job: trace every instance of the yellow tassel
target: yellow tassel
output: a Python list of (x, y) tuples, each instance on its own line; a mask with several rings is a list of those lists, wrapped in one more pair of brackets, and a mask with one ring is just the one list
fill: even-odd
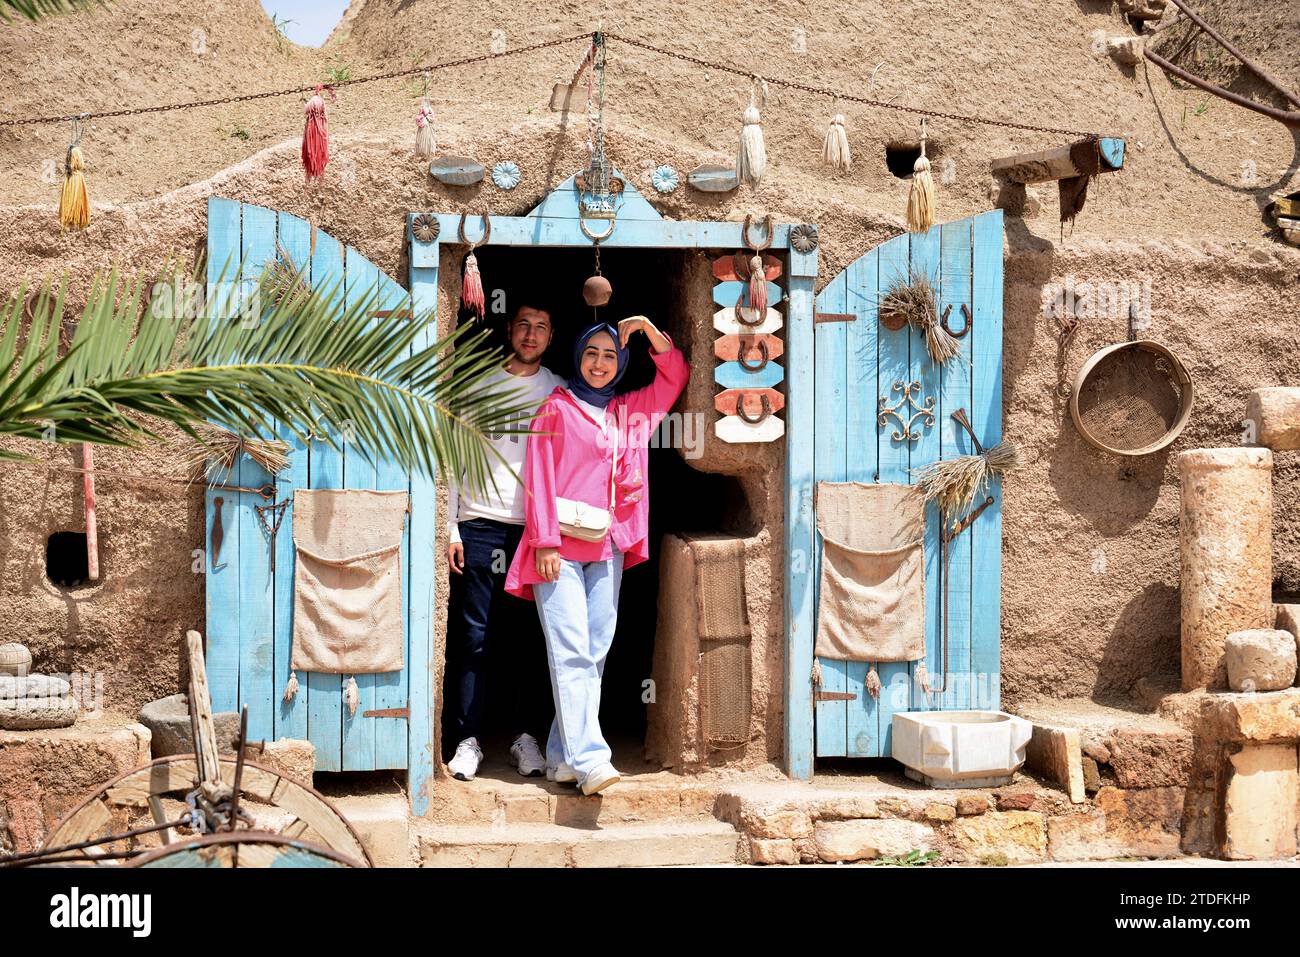
[(837, 171), (849, 171), (853, 163), (845, 125), (845, 116), (841, 113), (836, 113), (832, 118), (825, 137), (823, 147), (823, 159), (826, 164), (831, 166)]
[(922, 120), (921, 153), (914, 165), (914, 172), (910, 189), (907, 211), (907, 221), (908, 229), (913, 232), (926, 232), (933, 225), (935, 217), (935, 192), (930, 163), (926, 154), (925, 124)]
[(59, 207), (59, 217), (61, 225), (65, 228), (85, 229), (90, 222), (90, 207), (84, 173), (84, 157), (79, 147), (73, 145), (68, 151), (65, 167), (65, 178), (62, 189)]

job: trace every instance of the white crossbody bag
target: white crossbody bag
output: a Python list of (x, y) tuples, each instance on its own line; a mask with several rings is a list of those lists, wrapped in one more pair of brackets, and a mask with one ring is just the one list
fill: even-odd
[(557, 496), (556, 501), (557, 518), (562, 535), (590, 542), (601, 542), (609, 532), (612, 524), (615, 492), (615, 476), (618, 458), (618, 430), (615, 424), (614, 433), (614, 453), (610, 481), (609, 508), (602, 508), (583, 502)]

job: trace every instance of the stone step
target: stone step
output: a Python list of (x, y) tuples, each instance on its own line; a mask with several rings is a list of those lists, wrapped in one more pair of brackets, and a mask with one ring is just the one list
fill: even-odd
[(718, 821), (664, 821), (589, 829), (550, 824), (512, 824), (500, 827), (461, 824), (445, 825), (419, 821), (414, 823), (421, 867), (622, 867), (736, 864), (740, 835), (731, 825)]

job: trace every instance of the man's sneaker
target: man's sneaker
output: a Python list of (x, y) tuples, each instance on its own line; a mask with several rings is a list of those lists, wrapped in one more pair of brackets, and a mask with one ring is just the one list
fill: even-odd
[(562, 764), (557, 767), (548, 767), (546, 771), (546, 777), (548, 781), (567, 784), (577, 784), (577, 774), (571, 767), (566, 764)]
[(593, 795), (618, 782), (621, 776), (612, 764), (604, 764), (590, 772), (582, 779), (581, 790), (584, 795)]
[(476, 737), (470, 737), (460, 742), (454, 756), (448, 763), (448, 768), (456, 779), (467, 781), (473, 780), (480, 764), (483, 754)]
[(510, 763), (517, 768), (520, 775), (530, 777), (541, 776), (546, 768), (546, 763), (535, 739), (530, 734), (521, 733), (514, 741), (510, 748)]

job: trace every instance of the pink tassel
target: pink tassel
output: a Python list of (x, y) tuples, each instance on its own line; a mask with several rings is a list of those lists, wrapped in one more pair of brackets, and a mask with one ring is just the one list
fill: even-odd
[(326, 123), (326, 105), (323, 93), (327, 94), (332, 102), (337, 99), (332, 88), (326, 85), (317, 85), (314, 94), (307, 102), (305, 109), (306, 120), (301, 151), (302, 163), (307, 181), (320, 178), (323, 174), (328, 161), (328, 137)]
[(466, 256), (462, 292), (462, 301), (465, 307), (475, 313), (480, 320), (485, 317), (485, 297), (476, 257), (472, 251)]
[(750, 259), (749, 294), (749, 304), (753, 312), (753, 319), (759, 321), (765, 318), (768, 306), (765, 273), (762, 253), (757, 253)]
[(873, 664), (870, 668), (865, 681), (865, 686), (868, 693), (873, 699), (878, 699), (881, 691), (881, 682), (875, 666)]

